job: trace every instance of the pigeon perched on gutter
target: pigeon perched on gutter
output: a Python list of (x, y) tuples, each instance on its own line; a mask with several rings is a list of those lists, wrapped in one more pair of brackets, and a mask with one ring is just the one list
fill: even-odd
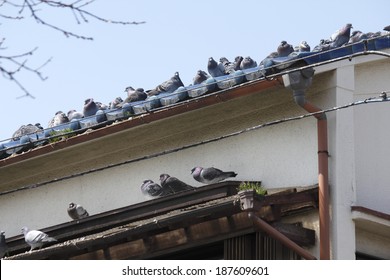
[(240, 69), (245, 69), (257, 67), (257, 62), (253, 60), (250, 56), (245, 57), (243, 60), (242, 60), (240, 65)]
[(93, 98), (89, 98), (85, 100), (83, 109), (83, 113), (84, 117), (94, 116), (99, 109), (98, 105), (94, 102)]
[(40, 249), (43, 245), (49, 243), (58, 241), (57, 240), (57, 239), (50, 237), (45, 233), (41, 231), (37, 230), (30, 230), (26, 227), (23, 227), (22, 230), (23, 236), (24, 234), (25, 242), (31, 247), (30, 251), (34, 250), (36, 248)]
[(5, 240), (5, 234), (4, 236), (5, 232), (3, 231), (1, 231), (0, 234), (0, 258), (3, 258), (8, 252), (8, 247)]
[(235, 69), (235, 65), (234, 63), (229, 61), (226, 57), (221, 57), (220, 59), (220, 63), (222, 64), (224, 71), (224, 72), (226, 75), (231, 74), (235, 72), (234, 67)]
[(48, 128), (51, 128), (57, 126), (61, 124), (68, 123), (69, 121), (68, 116), (67, 118), (66, 114), (61, 111), (57, 111), (59, 112), (56, 112), (55, 116), (50, 120), (48, 124)]
[(210, 77), (206, 72), (202, 70), (198, 70), (196, 74), (193, 79), (193, 84), (195, 85), (200, 84), (205, 81)]
[(176, 193), (184, 191), (191, 190), (195, 189), (195, 187), (189, 185), (181, 181), (175, 177), (171, 177), (170, 175), (166, 174), (161, 174), (160, 177), (160, 181), (161, 185), (163, 188), (173, 192), (174, 193)]
[(219, 182), (228, 178), (234, 177), (238, 176), (236, 175), (238, 174), (232, 171), (226, 171), (226, 172), (216, 168), (212, 167), (206, 168), (198, 167), (194, 167), (191, 171), (191, 173), (194, 179), (199, 182), (206, 184), (211, 184)]
[(161, 93), (166, 92), (170, 93), (173, 92), (181, 86), (185, 87), (181, 80), (179, 74), (179, 72), (175, 72), (175, 73), (169, 80), (165, 81), (156, 87), (156, 88), (149, 91), (147, 93), (148, 96), (152, 96), (157, 95)]
[(325, 51), (330, 49), (330, 42), (331, 44), (330, 40), (321, 39), (319, 44), (314, 47), (312, 51), (314, 52), (318, 52)]
[(301, 52), (310, 52), (311, 49), (309, 43), (308, 45), (307, 41), (303, 41), (299, 44), (298, 49), (298, 51)]
[(368, 38), (366, 34), (358, 30), (354, 30), (356, 31), (353, 31), (350, 37), (348, 42), (347, 43), (347, 44), (351, 44), (359, 42)]
[(236, 56), (234, 62), (234, 69), (235, 71), (243, 69), (241, 67), (241, 64), (244, 58), (241, 56)]
[(144, 180), (141, 186), (141, 191), (145, 198), (150, 199), (161, 197), (172, 194), (174, 194), (174, 191), (169, 188), (164, 188), (158, 184), (149, 179), (145, 180)]
[(81, 205), (71, 202), (68, 207), (67, 210), (69, 216), (74, 220), (76, 220), (84, 218), (89, 216), (89, 214), (86, 209), (84, 209)]
[(75, 110), (76, 109), (72, 109), (68, 111), (67, 116), (69, 120), (70, 121), (78, 119), (82, 119), (84, 117), (83, 113), (80, 112)]
[(217, 77), (225, 75), (225, 70), (223, 65), (221, 64), (223, 63), (218, 63), (212, 58), (214, 57), (210, 57), (208, 61), (207, 68), (209, 74), (213, 77)]
[(289, 55), (290, 53), (294, 52), (294, 50), (293, 46), (289, 44), (285, 41), (282, 41), (279, 46), (278, 45), (277, 52), (279, 57), (285, 57)]
[(135, 89), (133, 87), (129, 86), (130, 87), (126, 87), (125, 92), (127, 92), (127, 98), (122, 102), (125, 103), (129, 103), (133, 102), (146, 100), (146, 99), (148, 96), (145, 92), (143, 88), (139, 88)]
[(351, 33), (351, 29), (353, 28), (352, 24), (348, 23), (340, 29), (333, 34), (332, 33), (331, 39), (330, 48), (335, 48), (340, 47), (348, 42), (350, 38)]
[(116, 97), (114, 100), (109, 103), (109, 109), (113, 110), (116, 109), (120, 109), (122, 107), (123, 99), (120, 97)]
[(43, 127), (38, 123), (34, 125), (31, 124), (23, 125), (17, 130), (13, 133), (12, 138), (13, 139), (15, 140), (20, 138), (22, 136), (34, 133), (39, 132), (43, 130)]

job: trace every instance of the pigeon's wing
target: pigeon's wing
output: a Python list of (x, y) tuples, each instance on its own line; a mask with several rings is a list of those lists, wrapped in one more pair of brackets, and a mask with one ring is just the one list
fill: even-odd
[(167, 180), (165, 185), (167, 189), (170, 188), (174, 193), (183, 191), (187, 190), (191, 190), (195, 188), (185, 183), (174, 177), (169, 177)]
[(40, 231), (34, 230), (32, 230), (28, 232), (26, 236), (26, 242), (29, 243), (35, 244), (36, 243), (46, 242), (50, 237), (45, 233)]
[(77, 215), (81, 218), (90, 216), (88, 215), (90, 214), (86, 211), (87, 210), (80, 205), (77, 205), (76, 209), (77, 213)]
[(212, 180), (219, 176), (223, 173), (223, 171), (217, 168), (204, 168), (201, 174), (204, 179), (208, 180)]

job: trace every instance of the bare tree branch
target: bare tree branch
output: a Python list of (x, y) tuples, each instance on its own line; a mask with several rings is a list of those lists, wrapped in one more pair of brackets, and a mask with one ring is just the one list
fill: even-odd
[[(49, 0), (0, 0), (0, 9), (4, 7), (14, 10), (15, 14), (8, 14), (0, 13), (1, 18), (9, 20), (24, 20), (30, 16), (38, 23), (64, 34), (67, 37), (72, 37), (84, 40), (93, 40), (92, 37), (81, 35), (64, 28), (60, 27), (55, 23), (48, 22), (41, 16), (41, 12), (50, 13), (44, 8), (51, 8), (57, 10), (61, 8), (72, 13), (74, 19), (77, 24), (85, 23), (89, 23), (89, 19), (93, 19), (105, 23), (127, 25), (136, 25), (146, 23), (143, 21), (139, 22), (133, 21), (119, 21), (107, 19), (90, 12), (86, 8), (96, 0), (53, 1)], [(31, 72), (39, 77), (43, 81), (47, 79), (40, 70), (51, 61), (51, 58), (38, 67), (31, 67), (28, 63), (27, 57), (34, 55), (37, 46), (30, 51), (24, 53), (13, 55), (1, 55), (1, 51), (5, 50), (4, 43), (5, 38), (0, 41), (0, 71), (3, 77), (17, 84), (20, 89), (26, 94), (17, 98), (28, 97), (35, 98), (23, 85), (17, 78), (17, 74), (23, 71)], [(2, 66), (5, 61), (7, 66)]]

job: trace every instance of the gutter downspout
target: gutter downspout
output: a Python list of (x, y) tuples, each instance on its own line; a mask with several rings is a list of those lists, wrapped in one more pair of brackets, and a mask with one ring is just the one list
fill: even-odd
[(318, 163), (319, 205), (320, 241), (320, 260), (330, 260), (330, 222), (329, 199), (328, 167), (328, 146), (327, 123), (327, 118), (325, 113), (319, 108), (307, 101), (305, 97), (305, 90), (311, 85), (312, 77), (314, 74), (314, 68), (307, 68), (302, 70), (289, 73), (290, 74), (283, 75), (284, 87), (292, 89), (295, 102), (309, 113), (321, 112), (313, 115), (317, 120), (318, 153)]

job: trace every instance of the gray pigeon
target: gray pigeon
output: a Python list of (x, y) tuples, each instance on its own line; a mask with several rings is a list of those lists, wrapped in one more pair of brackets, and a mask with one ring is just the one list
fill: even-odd
[(68, 207), (67, 210), (69, 216), (74, 220), (76, 220), (84, 218), (89, 216), (89, 214), (86, 209), (84, 209), (81, 205), (71, 202)]
[(220, 60), (220, 62), (223, 66), (224, 72), (227, 76), (227, 74), (231, 74), (235, 72), (234, 67), (235, 69), (235, 63), (231, 62), (225, 57), (221, 57)]
[(14, 140), (18, 139), (22, 136), (34, 133), (39, 132), (43, 130), (43, 127), (38, 123), (34, 125), (30, 124), (24, 125), (22, 125), (18, 130), (13, 133), (12, 137)]
[(0, 258), (3, 258), (8, 252), (8, 247), (5, 240), (5, 234), (4, 236), (5, 232), (3, 231), (1, 231), (0, 234)]
[(168, 191), (172, 191), (170, 192), (175, 193), (196, 189), (194, 187), (187, 184), (181, 181), (175, 177), (171, 177), (170, 175), (166, 174), (161, 174), (160, 177), (160, 182), (162, 187)]
[(206, 184), (211, 184), (216, 183), (231, 177), (236, 177), (237, 173), (230, 171), (225, 172), (219, 169), (212, 167), (207, 168), (199, 167), (194, 167), (191, 171), (191, 173), (196, 181)]
[(156, 88), (149, 91), (147, 93), (148, 96), (152, 96), (157, 95), (161, 93), (166, 92), (170, 93), (173, 92), (181, 86), (185, 87), (181, 80), (179, 74), (179, 72), (175, 72), (175, 73), (169, 80), (165, 81), (156, 87)]
[(114, 100), (109, 103), (109, 109), (113, 110), (116, 109), (120, 109), (122, 107), (123, 99), (120, 97), (116, 97)]
[(279, 57), (285, 57), (289, 55), (290, 53), (294, 52), (294, 50), (293, 46), (289, 44), (285, 41), (281, 41), (280, 45), (278, 46), (277, 51)]
[(89, 98), (85, 100), (83, 109), (83, 113), (84, 117), (94, 116), (99, 109), (98, 105), (94, 102), (93, 98)]
[(72, 109), (68, 111), (67, 116), (69, 120), (70, 121), (78, 119), (82, 119), (84, 117), (83, 113), (79, 112), (74, 109)]
[(311, 49), (309, 43), (308, 45), (307, 41), (303, 41), (299, 44), (298, 49), (298, 51), (301, 52), (310, 52)]
[(221, 64), (223, 63), (218, 63), (212, 58), (214, 57), (210, 57), (208, 61), (207, 68), (209, 74), (213, 77), (217, 77), (225, 75), (225, 70), (223, 65)]
[(130, 87), (126, 87), (125, 92), (127, 92), (127, 97), (124, 101), (123, 103), (128, 103), (145, 100), (148, 96), (145, 92), (143, 88), (139, 88), (135, 89), (133, 87), (129, 86)]
[(322, 39), (321, 39), (319, 44), (317, 45), (313, 48), (313, 52), (318, 52), (325, 51), (330, 49), (330, 42), (331, 44), (330, 40)]
[(358, 30), (354, 30), (356, 31), (353, 31), (350, 37), (348, 42), (346, 43), (351, 44), (356, 43), (366, 39), (368, 38), (366, 34)]
[(235, 57), (234, 66), (234, 70), (236, 71), (242, 69), (241, 66), (241, 64), (244, 58), (241, 56), (237, 56)]
[(248, 56), (244, 58), (241, 62), (240, 69), (245, 69), (257, 67), (257, 62), (253, 60), (250, 56)]
[(206, 72), (202, 70), (198, 70), (196, 74), (193, 79), (193, 84), (195, 85), (200, 84), (205, 81), (210, 77)]
[(348, 42), (350, 38), (352, 26), (352, 24), (348, 23), (340, 29), (331, 35), (331, 39), (330, 48), (335, 48), (340, 47)]
[(172, 190), (169, 188), (164, 188), (158, 184), (149, 179), (145, 180), (144, 180), (141, 186), (141, 191), (144, 196), (148, 199), (154, 199), (152, 198), (162, 197), (167, 195), (174, 194), (173, 190)]
[(36, 248), (40, 249), (43, 245), (47, 243), (55, 242), (58, 240), (57, 239), (50, 237), (45, 233), (41, 231), (37, 230), (30, 230), (26, 227), (23, 227), (21, 231), (22, 231), (23, 235), (24, 235), (25, 241), (29, 246), (30, 244), (30, 251), (34, 250)]
[(66, 114), (61, 111), (57, 111), (59, 112), (56, 112), (55, 116), (50, 120), (48, 124), (48, 128), (51, 128), (57, 126), (61, 124), (68, 123), (69, 121), (68, 116), (67, 118)]

